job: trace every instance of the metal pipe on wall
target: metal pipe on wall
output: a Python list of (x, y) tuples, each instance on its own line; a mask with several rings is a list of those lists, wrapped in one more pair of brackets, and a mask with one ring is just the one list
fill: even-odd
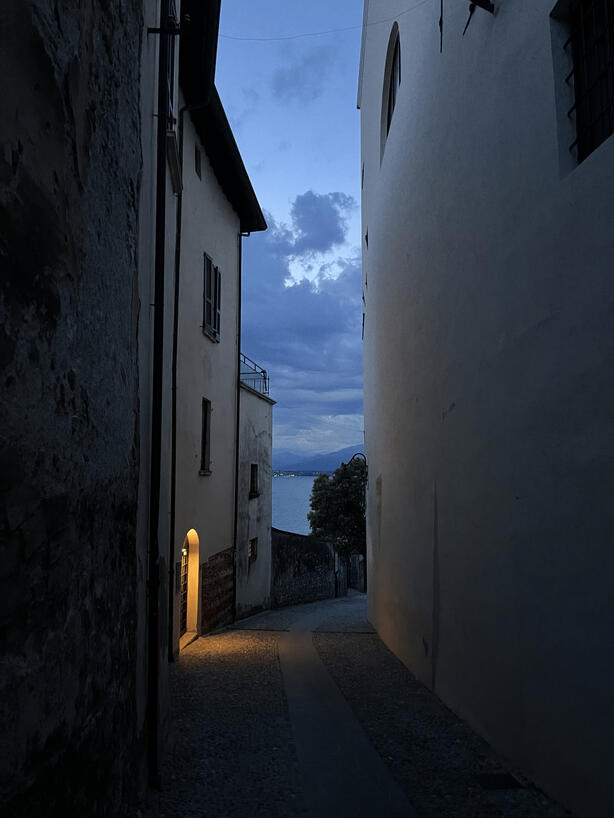
[(234, 538), (233, 557), (233, 600), (232, 611), (233, 619), (236, 620), (237, 604), (237, 581), (238, 559), (238, 520), (239, 498), (240, 440), (240, 367), (241, 345), (241, 329), (242, 311), (241, 307), (242, 293), (242, 236), (249, 236), (249, 232), (244, 234), (239, 231), (237, 236), (238, 268), (238, 293), (237, 316), (237, 352), (236, 361), (237, 365), (236, 376), (236, 422), (235, 445), (235, 485), (234, 508)]
[(148, 600), (148, 689), (147, 712), (148, 734), (148, 762), (150, 781), (154, 786), (159, 783), (158, 754), (159, 726), (159, 657), (160, 643), (159, 620), (159, 596), (160, 588), (159, 565), (159, 532), (161, 473), (163, 377), (164, 319), (166, 184), (166, 122), (169, 100), (167, 79), (169, 52), (169, 43), (167, 31), (170, 17), (170, 0), (161, 0), (160, 17), (158, 88), (156, 195), (154, 282), (154, 315), (152, 371), (151, 447), (149, 507)]

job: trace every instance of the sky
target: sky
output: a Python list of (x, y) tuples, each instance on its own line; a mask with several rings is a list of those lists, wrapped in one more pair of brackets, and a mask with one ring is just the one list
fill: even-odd
[(332, 451), (363, 442), (360, 239), (360, 166), (359, 115), (356, 105), (363, 0), (313, 0), (308, 3), (277, 0), (222, 0), (216, 76), (216, 85), (269, 228), (243, 240), (243, 302), (242, 351), (269, 371), (274, 408), (273, 449), (307, 453)]

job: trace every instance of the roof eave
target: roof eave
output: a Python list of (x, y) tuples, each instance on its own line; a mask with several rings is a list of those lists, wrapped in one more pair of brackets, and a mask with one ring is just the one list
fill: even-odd
[(214, 84), (221, 0), (182, 0), (182, 24), (179, 81), (187, 106), (201, 142), (221, 187), (239, 217), (241, 232), (255, 232), (265, 230), (267, 226), (217, 91)]

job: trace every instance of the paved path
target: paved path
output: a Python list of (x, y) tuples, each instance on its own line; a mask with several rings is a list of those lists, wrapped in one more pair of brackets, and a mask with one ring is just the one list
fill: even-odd
[(170, 746), (162, 768), (163, 790), (151, 799), (146, 818), (380, 818), (487, 818), (561, 818), (568, 814), (521, 778), (517, 788), (500, 790), (483, 785), (482, 774), (505, 772), (505, 766), (490, 747), (425, 689), (382, 643), (366, 618), (366, 596), (354, 592), (346, 598), (272, 611), (244, 620), (222, 633), (199, 639), (184, 650), (179, 661), (171, 666), (172, 728)]
[[(318, 607), (291, 625), (289, 632), (282, 635), (279, 642), (279, 654), (307, 808), (310, 815), (325, 818), (369, 818), (381, 814), (394, 818), (412, 818), (416, 817), (405, 796), (374, 748), (322, 662), (313, 644), (312, 632), (325, 620), (326, 608)], [(348, 600), (352, 613), (361, 609), (352, 600)]]

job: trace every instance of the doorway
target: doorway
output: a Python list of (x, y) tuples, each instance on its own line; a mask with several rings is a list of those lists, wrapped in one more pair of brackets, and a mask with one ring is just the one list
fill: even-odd
[(180, 605), (179, 628), (179, 636), (180, 638), (187, 632), (187, 616), (188, 594), (189, 558), (189, 539), (187, 535), (183, 541), (181, 561), (180, 586)]
[(192, 528), (186, 534), (182, 545), (179, 578), (177, 589), (177, 605), (179, 632), (179, 649), (181, 650), (185, 647), (199, 635), (199, 613), (200, 601), (199, 597), (200, 563), (200, 543), (198, 533)]

